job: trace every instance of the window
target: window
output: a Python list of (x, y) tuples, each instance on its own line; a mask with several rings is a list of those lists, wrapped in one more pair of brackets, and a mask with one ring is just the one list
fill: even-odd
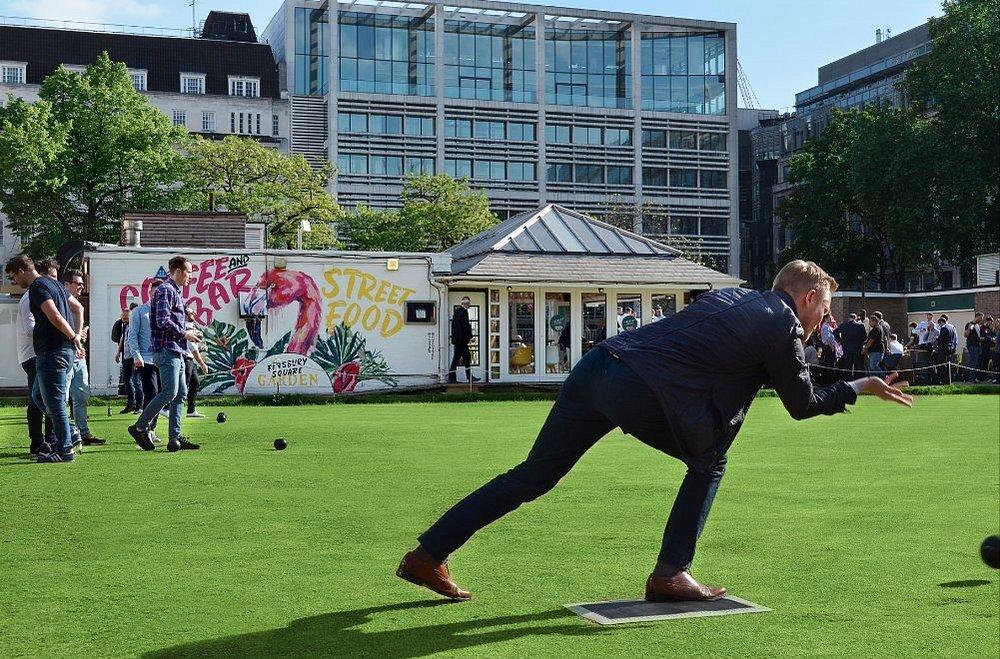
[(244, 133), (244, 113), (240, 112), (239, 115), (239, 132), (240, 134)]
[(534, 293), (528, 292), (515, 291), (508, 293), (509, 302), (508, 319), (508, 334), (510, 345), (509, 372), (514, 373), (534, 374), (535, 370), (534, 348), (535, 344), (535, 308)]
[(709, 189), (723, 189), (727, 188), (727, 172), (722, 170), (706, 170), (701, 172), (701, 187)]
[(508, 139), (511, 141), (534, 141), (535, 137), (535, 124), (518, 122), (510, 122), (508, 125)]
[(706, 151), (718, 151), (722, 152), (726, 151), (726, 135), (723, 133), (699, 133), (699, 150)]
[(85, 73), (87, 68), (85, 65), (71, 64), (63, 64), (62, 67), (71, 72), (81, 74)]
[(472, 161), (468, 159), (445, 159), (445, 172), (456, 179), (467, 178), (471, 178), (472, 172)]
[(465, 119), (445, 119), (445, 137), (471, 138), (472, 134), (472, 124), (471, 120)]
[(698, 217), (682, 216), (680, 217), (674, 217), (670, 218), (670, 234), (694, 235), (698, 234)]
[(236, 113), (234, 112), (232, 113), (231, 114), (231, 119), (230, 132), (235, 134), (236, 132)]
[(277, 137), (279, 136), (279, 115), (274, 114), (276, 115), (272, 115), (272, 136)]
[(200, 74), (182, 73), (180, 76), (180, 92), (184, 94), (205, 94), (205, 74)]
[(602, 144), (602, 128), (593, 127), (573, 126), (572, 136), (574, 144), (589, 145), (598, 145)]
[(368, 115), (363, 113), (352, 113), (344, 112), (338, 114), (338, 131), (345, 133), (364, 133), (368, 132)]
[[(329, 33), (329, 14), (326, 8), (318, 9), (296, 7), (294, 12), (295, 94), (321, 96), (328, 92), (328, 76), (329, 57), (328, 53)], [(282, 24), (282, 33), (284, 33), (284, 24)]]
[(552, 182), (572, 182), (572, 165), (568, 164), (548, 164), (547, 169), (547, 181)]
[(129, 69), (128, 72), (134, 87), (137, 91), (143, 92), (147, 90), (147, 72), (144, 70), (139, 70)]
[(701, 220), (701, 235), (718, 236), (723, 236), (727, 235), (727, 222), (726, 218), (715, 218), (703, 217)]
[(508, 179), (514, 181), (535, 181), (536, 175), (535, 164), (530, 162), (510, 162), (508, 165)]
[(553, 124), (548, 124), (546, 127), (546, 141), (549, 143), (570, 143), (571, 139), (571, 127), (567, 125)]
[(693, 131), (675, 131), (670, 131), (669, 138), (670, 136), (669, 145), (671, 149), (680, 149), (695, 150), (697, 147), (697, 133)]
[(256, 116), (256, 134), (259, 135), (261, 134), (261, 114), (257, 113)]
[(474, 124), (474, 135), (476, 139), (486, 139), (499, 141), (503, 141), (506, 137), (505, 123), (498, 121), (485, 121), (477, 120)]
[(368, 161), (367, 156), (360, 154), (340, 154), (338, 157), (338, 169), (340, 174), (368, 174)]
[(215, 132), (216, 128), (216, 124), (215, 113), (213, 112), (204, 111), (202, 114), (202, 132)]
[(369, 129), (370, 133), (401, 135), (403, 134), (403, 117), (400, 115), (370, 115), (369, 120)]
[(238, 77), (229, 76), (229, 93), (231, 96), (260, 97), (260, 78)]
[(435, 95), (434, 66), (434, 18), (412, 16), (341, 11), (338, 19), (339, 43), (340, 91), (353, 92), (431, 96)]
[(597, 107), (628, 108), (632, 107), (631, 90), (632, 85), (631, 48), (631, 37), (627, 30), (575, 29), (557, 29), (553, 27), (545, 30), (546, 66), (545, 80), (547, 101), (552, 104)]
[(472, 22), (465, 20), (447, 20), (445, 24), (444, 47), (444, 96), (448, 98), (522, 102), (534, 102), (536, 98), (535, 41), (534, 27)]
[(697, 187), (697, 170), (686, 168), (670, 168), (670, 187), (685, 187), (692, 188)]
[(667, 168), (644, 167), (642, 171), (643, 175), (643, 185), (653, 187), (667, 187)]
[(632, 144), (632, 132), (630, 129), (608, 128), (605, 131), (605, 144), (612, 146), (627, 146)]
[(505, 164), (503, 161), (485, 160), (475, 160), (473, 164), (473, 178), (484, 180), (505, 180), (506, 176), (505, 169)]
[(369, 157), (370, 167), (370, 173), (374, 175), (397, 176), (402, 176), (402, 157), (398, 156), (378, 156), (374, 155)]
[(407, 157), (405, 163), (406, 172), (418, 174), (422, 173), (427, 174), (434, 174), (435, 168), (435, 163), (434, 158), (429, 158)]
[(172, 117), (172, 121), (174, 126), (186, 127), (186, 112), (183, 110), (173, 110)]
[(629, 166), (608, 166), (607, 171), (607, 183), (611, 185), (631, 185), (633, 181), (633, 168)]
[(643, 140), (643, 146), (653, 148), (666, 148), (667, 144), (667, 131), (665, 130), (644, 129), (642, 132)]
[(700, 35), (670, 35), (659, 32), (641, 34), (641, 64), (643, 109), (696, 114), (725, 114), (725, 37), (719, 33)]
[(0, 64), (0, 82), (7, 84), (24, 84), (26, 79), (26, 64), (22, 63), (11, 63), (5, 62)]
[(604, 184), (604, 167), (600, 165), (587, 165), (577, 164), (575, 167), (575, 182), (585, 184)]
[(406, 135), (423, 136), (434, 136), (434, 119), (430, 117), (408, 116), (405, 119), (405, 125), (404, 127)]

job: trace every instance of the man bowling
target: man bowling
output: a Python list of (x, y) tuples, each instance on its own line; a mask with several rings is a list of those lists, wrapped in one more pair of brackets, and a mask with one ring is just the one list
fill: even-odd
[(813, 389), (802, 345), (816, 329), (829, 308), (838, 283), (814, 263), (797, 260), (786, 265), (776, 276), (771, 292), (733, 288), (709, 292), (673, 316), (612, 337), (587, 353), (570, 373), (525, 461), (463, 498), (418, 538), (419, 545), (403, 557), (396, 575), (448, 598), (465, 601), (472, 594), (452, 580), (446, 560), (480, 529), (552, 489), (592, 445), (616, 427), (647, 444), (685, 463), (688, 468), (668, 519), (656, 564), (646, 583), (646, 601), (709, 600), (723, 598), (727, 589), (700, 584), (690, 573), (695, 549), (725, 470), (726, 456), (756, 395), (763, 386), (773, 387), (790, 415), (796, 420), (842, 412), (863, 392), (910, 407), (913, 399), (901, 391), (906, 382), (893, 387), (894, 374), (886, 379), (867, 377)]

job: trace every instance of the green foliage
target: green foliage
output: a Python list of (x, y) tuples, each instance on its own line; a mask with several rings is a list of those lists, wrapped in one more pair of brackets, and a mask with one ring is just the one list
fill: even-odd
[(904, 89), (920, 111), (930, 111), (937, 146), (931, 157), (937, 168), (937, 209), (940, 223), (949, 229), (938, 236), (941, 257), (959, 265), (965, 275), (971, 272), (975, 255), (1000, 249), (1000, 100), (1000, 8), (996, 0), (946, 0), (943, 4), (944, 16), (930, 20), (930, 30), (934, 45), (930, 55), (907, 73)]
[(780, 209), (785, 225), (793, 230), (793, 242), (782, 256), (783, 262), (797, 257), (817, 261), (843, 282), (852, 283), (864, 274), (876, 276), (883, 288), (903, 289), (905, 273), (914, 267), (940, 263), (938, 244), (943, 228), (934, 221), (935, 171), (930, 157), (935, 143), (929, 120), (911, 111), (874, 106), (862, 110), (836, 111), (820, 139), (809, 142), (804, 152), (792, 158), (790, 180), (796, 187)]
[(188, 140), (184, 129), (173, 127), (169, 119), (135, 90), (124, 64), (112, 62), (105, 52), (81, 74), (61, 68), (44, 80), (35, 105), (12, 99), (8, 108), (0, 108), (0, 205), (12, 231), (22, 237), (27, 252), (36, 255), (52, 254), (66, 241), (81, 239), (117, 243), (120, 235), (120, 221), (123, 210), (173, 207), (177, 192), (175, 184), (181, 173), (183, 158), (178, 148)]
[(402, 222), (420, 229), (423, 248), (446, 249), (480, 233), (498, 222), (498, 218), (490, 211), (488, 197), (481, 191), (470, 190), (467, 180), (456, 180), (445, 174), (433, 175), (422, 174), (408, 176), (402, 194), (403, 207), (400, 213)]
[(360, 356), (360, 380), (375, 379), (391, 386), (396, 386), (397, 380), (391, 374), (389, 366), (380, 352), (368, 350), (365, 337), (359, 332), (352, 330), (344, 322), (329, 330), (326, 336), (318, 339), (314, 351), (309, 355), (332, 376), (341, 365), (354, 360)]
[(235, 379), (233, 375), (233, 370), (237, 365), (237, 360), (245, 355), (250, 345), (249, 337), (245, 329), (239, 328), (231, 324), (214, 320), (211, 324), (202, 328), (206, 350), (202, 353), (209, 367), (209, 374), (201, 380), (201, 389), (207, 391), (214, 386), (211, 393), (217, 393), (235, 386)]
[[(639, 220), (643, 222), (645, 234), (658, 234), (662, 232), (653, 229), (656, 223), (662, 223), (665, 219), (663, 211), (652, 204), (640, 204), (623, 202), (619, 196), (614, 196), (602, 205), (599, 215), (600, 220), (617, 228), (638, 234)], [(677, 235), (656, 235), (657, 240), (680, 251), (685, 259), (713, 269), (721, 269), (713, 256), (703, 253), (704, 242), (699, 238)]]
[(327, 249), (338, 246), (334, 226), (344, 213), (326, 189), (333, 171), (328, 164), (314, 171), (301, 155), (289, 156), (267, 147), (252, 139), (228, 136), (220, 141), (195, 139), (190, 149), (184, 176), (184, 204), (187, 208), (205, 210), (209, 209), (209, 195), (214, 193), (217, 208), (244, 213), (267, 222), (268, 247), (295, 248), (300, 221), (309, 220), (312, 230), (303, 234), (303, 247), (309, 249)]
[(347, 214), (340, 222), (339, 227), (342, 235), (349, 236), (354, 249), (365, 251), (406, 251), (423, 249), (423, 242), (421, 226), (405, 220), (397, 210), (373, 209), (360, 204), (354, 213)]

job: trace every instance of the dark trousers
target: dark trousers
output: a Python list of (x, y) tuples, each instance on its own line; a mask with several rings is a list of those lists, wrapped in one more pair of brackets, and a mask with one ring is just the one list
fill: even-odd
[(191, 414), (196, 411), (195, 403), (198, 389), (200, 382), (198, 374), (198, 367), (193, 358), (185, 358), (185, 374), (187, 385), (187, 413)]
[[(53, 432), (51, 422), (40, 407), (36, 404), (33, 398), (29, 394), (26, 413), (30, 443), (30, 451), (37, 452), (42, 448), (46, 436), (51, 436)], [(36, 376), (36, 358), (33, 357), (20, 364), (26, 375), (29, 393), (34, 389)], [(44, 421), (44, 435), (43, 432), (43, 419)]]
[[(142, 390), (141, 395), (142, 404), (136, 407), (141, 410), (159, 393), (159, 377), (157, 368), (152, 363), (144, 362), (144, 365), (138, 369), (140, 376), (141, 386)], [(155, 430), (157, 417), (154, 416), (149, 427)]]
[(852, 380), (867, 374), (867, 367), (864, 356), (857, 352), (849, 352), (845, 351), (840, 360), (837, 367), (839, 370), (839, 379), (844, 380)]
[[(678, 458), (682, 455), (676, 440), (670, 435), (656, 395), (634, 372), (603, 348), (589, 351), (569, 375), (525, 461), (490, 481), (452, 507), (418, 539), (424, 549), (440, 560), (444, 560), (479, 530), (525, 503), (533, 500), (552, 489), (592, 445), (616, 427), (657, 449)], [(703, 528), (725, 469), (726, 457), (722, 457), (705, 470), (689, 469), (676, 496), (664, 533), (658, 561), (679, 568), (688, 568), (693, 560), (697, 540)]]
[(472, 381), (471, 366), (471, 356), (468, 344), (462, 345), (454, 345), (454, 355), (449, 368), (449, 380), (453, 381), (457, 379), (456, 370), (460, 363), (464, 364), (466, 370), (467, 378), (470, 382)]
[(72, 430), (70, 425), (67, 404), (69, 389), (69, 376), (75, 360), (75, 349), (71, 346), (57, 349), (49, 352), (36, 354), (36, 375), (31, 395), (37, 407), (45, 410), (45, 414), (52, 421), (53, 431), (52, 449), (61, 454), (66, 455), (73, 452)]

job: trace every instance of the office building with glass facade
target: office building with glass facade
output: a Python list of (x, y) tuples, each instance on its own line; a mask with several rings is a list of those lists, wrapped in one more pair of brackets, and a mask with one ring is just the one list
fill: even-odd
[(547, 203), (557, 203), (597, 217), (635, 215), (635, 227), (645, 235), (698, 249), (723, 271), (735, 268), (738, 260), (735, 79), (736, 37), (735, 24), (499, 2), (468, 1), (462, 3), (286, 0), (262, 34), (278, 60), (281, 83), (291, 99), (291, 150), (318, 164), (328, 160), (337, 166), (335, 190), (341, 206), (398, 207), (404, 176), (414, 172), (445, 173), (469, 179), (472, 186), (487, 193), (501, 220)]

